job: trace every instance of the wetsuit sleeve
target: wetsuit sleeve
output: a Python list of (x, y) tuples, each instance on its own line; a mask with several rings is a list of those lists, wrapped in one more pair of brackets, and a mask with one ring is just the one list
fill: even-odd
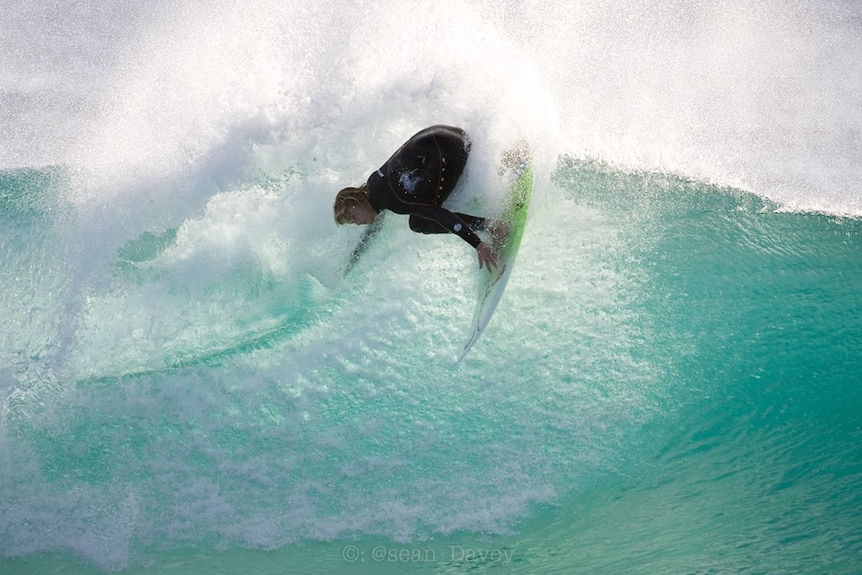
[(476, 234), (463, 220), (454, 213), (444, 208), (422, 204), (410, 204), (407, 213), (437, 222), (444, 229), (459, 236), (465, 241), (475, 248), (481, 243), (481, 239)]

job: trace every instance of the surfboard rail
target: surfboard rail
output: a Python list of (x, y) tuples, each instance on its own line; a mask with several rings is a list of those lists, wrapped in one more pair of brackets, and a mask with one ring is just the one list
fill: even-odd
[(509, 192), (507, 206), (502, 217), (510, 226), (509, 232), (498, 249), (498, 268), (491, 270), (482, 270), (479, 282), (478, 296), (474, 312), (469, 336), (455, 364), (462, 360), (479, 339), (490, 321), (502, 296), (506, 286), (519, 249), (526, 223), (528, 210), (533, 188), (533, 171), (528, 149), (522, 144), (504, 154), (503, 163), (505, 167), (513, 172), (514, 180)]

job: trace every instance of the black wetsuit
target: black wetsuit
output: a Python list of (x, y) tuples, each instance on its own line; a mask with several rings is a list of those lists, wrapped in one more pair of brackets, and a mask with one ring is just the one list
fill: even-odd
[(376, 212), (386, 209), (396, 213), (410, 215), (409, 223), (412, 230), (421, 233), (455, 233), (475, 248), (482, 242), (473, 230), (484, 227), (484, 219), (449, 211), (441, 206), (451, 193), (462, 173), (468, 157), (471, 145), (467, 134), (459, 128), (441, 125), (437, 125), (422, 130), (402, 145), (382, 167), (370, 175), (367, 181), (370, 189), (369, 200)]

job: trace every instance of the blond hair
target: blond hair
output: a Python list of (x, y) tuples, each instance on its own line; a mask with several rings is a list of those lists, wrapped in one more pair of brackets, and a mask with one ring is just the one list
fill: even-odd
[(348, 187), (341, 190), (336, 196), (334, 204), (334, 216), (336, 224), (341, 225), (352, 222), (351, 216), (348, 210), (355, 205), (368, 204), (369, 187), (366, 182), (359, 187)]

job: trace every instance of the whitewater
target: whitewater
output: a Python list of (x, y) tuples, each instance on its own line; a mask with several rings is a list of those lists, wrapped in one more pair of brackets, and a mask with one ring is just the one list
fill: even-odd
[[(593, 573), (858, 573), (862, 568), (862, 151), (862, 5), (859, 1), (722, 3), (572, 1), (304, 2), (74, 3), (40, 0), (0, 4), (0, 520), (0, 573), (11, 573)], [(343, 273), (362, 230), (333, 224), (332, 201), (339, 188), (360, 183), (415, 131), (437, 122), (461, 126), (473, 137), (472, 155), (450, 206), (461, 211), (492, 211), (505, 192), (497, 174), (502, 151), (523, 138), (532, 146), (536, 179), (526, 232), (505, 296), (483, 337), (461, 364), (454, 364), (469, 329), (479, 271), (474, 252), (455, 236), (420, 236), (393, 214), (349, 274)]]

